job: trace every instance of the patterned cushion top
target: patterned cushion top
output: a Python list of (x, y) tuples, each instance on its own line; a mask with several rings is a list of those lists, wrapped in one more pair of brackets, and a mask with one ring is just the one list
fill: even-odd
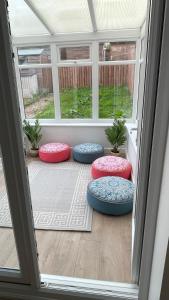
[(131, 168), (131, 164), (125, 159), (120, 157), (112, 156), (105, 156), (100, 158), (99, 158), (94, 161), (93, 163), (93, 167), (97, 169), (102, 171), (106, 171), (111, 172), (117, 170), (115, 171), (122, 172), (126, 170), (126, 169)]
[(132, 182), (126, 179), (120, 177), (108, 176), (106, 177), (102, 177), (98, 179), (91, 181), (88, 186), (88, 191), (95, 197), (99, 200), (105, 202), (116, 204), (121, 204), (127, 203), (133, 201), (134, 191), (134, 186)]
[(75, 152), (82, 153), (98, 153), (103, 152), (103, 146), (99, 144), (93, 143), (82, 143), (84, 144), (80, 144), (73, 147), (75, 148), (73, 148)]
[(49, 153), (55, 153), (63, 151), (69, 149), (69, 146), (67, 144), (61, 143), (47, 143), (49, 144), (45, 144), (40, 147), (40, 152)]

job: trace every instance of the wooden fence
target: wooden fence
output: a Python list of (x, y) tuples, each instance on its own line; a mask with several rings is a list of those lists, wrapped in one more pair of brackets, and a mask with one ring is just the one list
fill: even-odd
[[(107, 87), (110, 86), (127, 86), (131, 94), (133, 93), (134, 65), (118, 65), (116, 66), (110, 65), (99, 66), (99, 85)], [(78, 67), (59, 67), (59, 86), (61, 90), (72, 88), (77, 88), (92, 87), (92, 66), (80, 66)], [(53, 92), (52, 74), (51, 69), (36, 69), (37, 81), (38, 81), (37, 92), (44, 91)], [(25, 85), (25, 89), (32, 91), (34, 90), (31, 85), (31, 82), (28, 77), (31, 75), (27, 74), (27, 79), (21, 77), (23, 90), (24, 88), (24, 83), (30, 83), (30, 89)], [(26, 92), (24, 96), (26, 97)], [(28, 96), (28, 91), (27, 94)]]
[[(99, 67), (99, 85), (107, 87), (108, 86), (127, 86), (132, 95), (133, 90), (134, 70), (134, 65), (105, 65)], [(59, 86), (61, 90), (71, 88), (77, 88), (92, 87), (92, 66), (78, 66), (76, 67), (59, 67)], [(105, 60), (106, 58), (109, 60), (128, 60), (135, 59), (135, 43), (131, 42), (123, 42), (119, 43), (110, 43), (110, 48), (105, 54), (104, 47), (104, 43), (100, 43), (99, 48), (99, 60)], [(21, 78), (22, 82), (22, 85), (25, 85), (25, 95), (27, 90), (27, 95), (29, 88), (27, 84), (29, 81), (31, 85), (31, 80), (27, 80), (29, 76), (36, 74), (37, 76), (38, 85), (37, 90), (38, 92), (42, 91), (53, 92), (53, 88), (52, 75), (51, 68), (43, 69), (39, 68), (32, 70), (28, 68), (24, 72), (22, 69), (21, 77), (28, 77), (26, 78)], [(67, 47), (62, 49), (64, 55), (63, 59), (75, 58), (80, 56), (82, 58), (86, 58), (89, 54), (89, 48), (84, 46), (82, 50), (80, 47)], [(23, 57), (24, 61), (26, 59), (27, 63), (50, 63), (50, 58), (49, 51), (48, 47), (39, 55), (34, 55)], [(30, 85), (30, 92), (34, 90)]]
[[(133, 65), (122, 65), (116, 66), (108, 65), (106, 66), (100, 66), (99, 69), (99, 85), (107, 87), (108, 86), (121, 86), (126, 85), (129, 89), (132, 94), (133, 89), (134, 67)], [(91, 87), (92, 83), (92, 68), (88, 66), (81, 66), (79, 67), (63, 67), (59, 68), (59, 85), (61, 90), (63, 89), (72, 88)]]
[(81, 66), (79, 67), (60, 67), (59, 70), (59, 83), (60, 89), (64, 89), (76, 87), (79, 88), (87, 87), (91, 87), (92, 85), (92, 68), (89, 66)]

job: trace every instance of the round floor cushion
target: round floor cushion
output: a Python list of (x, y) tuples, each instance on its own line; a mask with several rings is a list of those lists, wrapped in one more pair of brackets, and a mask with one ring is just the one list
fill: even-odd
[(132, 182), (126, 179), (120, 177), (108, 176), (107, 177), (103, 177), (92, 181), (88, 184), (87, 193), (87, 198), (89, 205), (95, 209), (97, 211), (105, 214), (114, 215), (123, 215), (128, 213), (132, 211), (133, 204), (134, 190), (134, 186)]
[(49, 143), (41, 146), (39, 150), (39, 156), (42, 161), (49, 162), (59, 162), (67, 160), (70, 158), (70, 146), (66, 144), (62, 143)]
[(94, 143), (82, 143), (84, 144), (80, 144), (73, 147), (73, 156), (74, 160), (75, 160), (82, 163), (91, 163), (98, 158), (104, 155), (104, 149), (102, 145)]
[(123, 158), (114, 156), (105, 156), (95, 160), (92, 165), (92, 176), (94, 179), (99, 178), (105, 176), (117, 176), (122, 177), (127, 179), (130, 178), (131, 172), (132, 167), (129, 161)]

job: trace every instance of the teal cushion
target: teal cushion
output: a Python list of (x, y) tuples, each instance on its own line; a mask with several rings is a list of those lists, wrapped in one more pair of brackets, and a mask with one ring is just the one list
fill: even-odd
[(102, 145), (94, 143), (82, 143), (84, 144), (75, 145), (73, 148), (73, 156), (74, 160), (83, 163), (91, 163), (98, 158), (104, 155), (104, 149)]
[(126, 179), (119, 177), (110, 176), (106, 176), (92, 181), (88, 184), (87, 195), (87, 199), (90, 205), (96, 210), (103, 213), (113, 215), (121, 215), (126, 214), (132, 211), (134, 192), (134, 186), (132, 182)]

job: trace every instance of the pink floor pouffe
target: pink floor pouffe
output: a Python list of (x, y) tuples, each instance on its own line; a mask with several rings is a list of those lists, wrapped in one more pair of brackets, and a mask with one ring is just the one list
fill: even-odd
[(61, 162), (69, 159), (71, 151), (70, 150), (70, 146), (66, 144), (62, 143), (49, 143), (41, 146), (39, 150), (39, 157), (42, 161), (54, 163)]
[(92, 177), (95, 179), (106, 176), (116, 176), (121, 177), (126, 179), (130, 178), (131, 174), (131, 170), (132, 168), (130, 162), (126, 159), (120, 157), (112, 156), (104, 156), (102, 157), (97, 159), (93, 162), (92, 167)]

